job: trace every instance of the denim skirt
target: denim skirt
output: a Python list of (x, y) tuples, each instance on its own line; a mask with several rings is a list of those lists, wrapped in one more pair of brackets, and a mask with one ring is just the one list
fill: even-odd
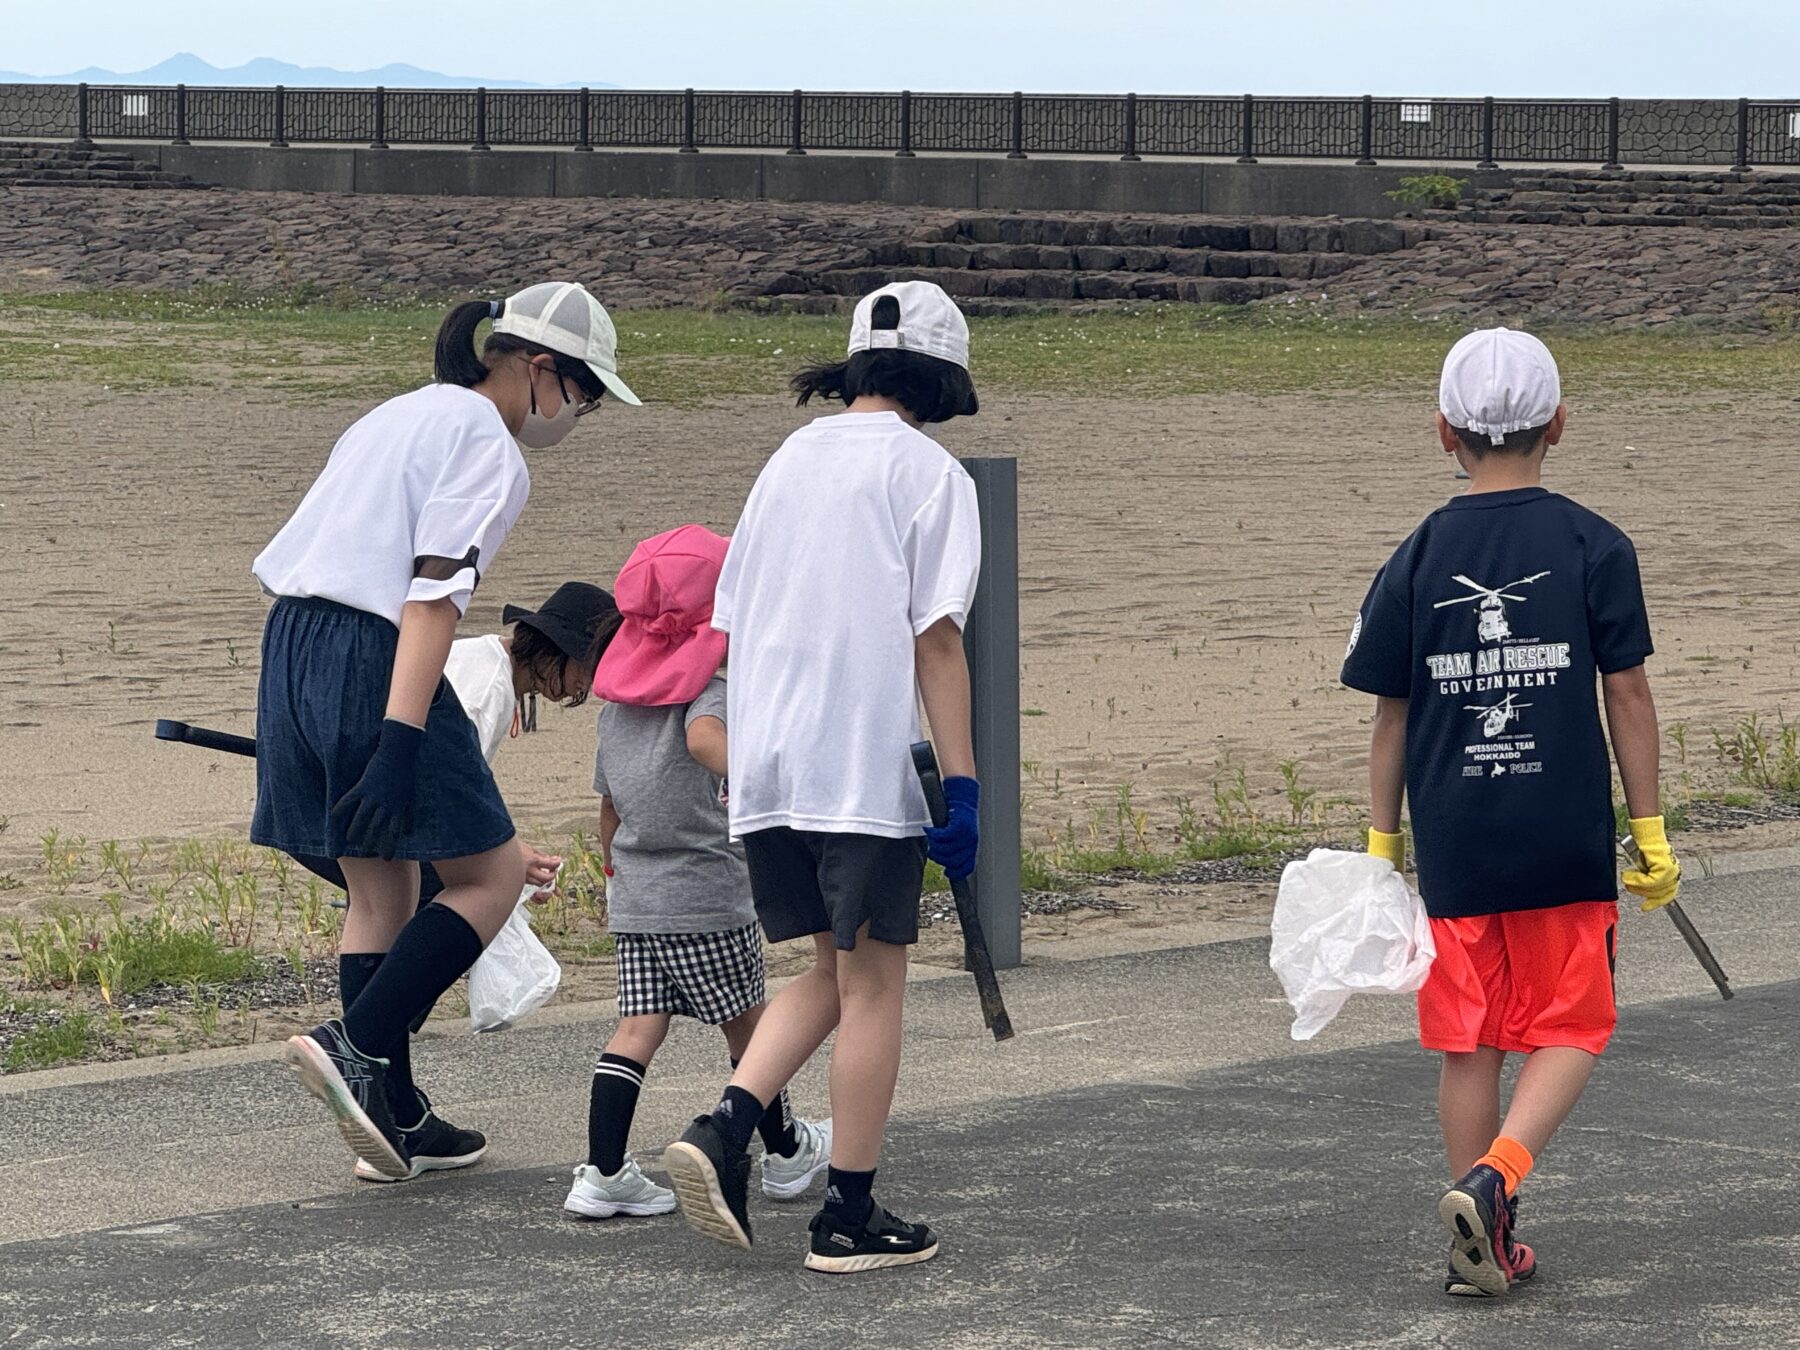
[[(295, 855), (322, 859), (373, 856), (368, 850), (351, 849), (330, 810), (360, 778), (375, 750), (384, 718), (399, 631), (385, 618), (324, 599), (282, 597), (271, 608), (263, 636), (256, 722), (257, 799), (251, 827), (251, 841)], [(420, 753), (411, 825), (392, 856), (420, 861), (473, 856), (504, 844), (516, 833), (472, 724), (447, 679), (441, 679), (431, 703)]]

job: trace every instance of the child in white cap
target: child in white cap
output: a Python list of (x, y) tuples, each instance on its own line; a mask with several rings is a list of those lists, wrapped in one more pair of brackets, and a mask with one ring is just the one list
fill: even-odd
[[(628, 404), (639, 401), (618, 375), (614, 327), (599, 301), (577, 283), (548, 281), (505, 299), (466, 301), (447, 314), (436, 336), (435, 383), (385, 401), (345, 430), (305, 497), (253, 564), (253, 573), (273, 602), (264, 631), (257, 711), (257, 797), (250, 838), (289, 854), (336, 861), (347, 881), (351, 903), (341, 937), (342, 956), (381, 958), (338, 1018), (288, 1040), (285, 1060), (335, 1118), (339, 1132), (367, 1169), (396, 1181), (415, 1175), (422, 1159), (445, 1165), (480, 1155), (481, 1135), (446, 1124), (412, 1088), (401, 1067), (411, 1026), (473, 964), (513, 911), (526, 877), (526, 862), (472, 722), (444, 674), (458, 623), (526, 504), (530, 479), (519, 447), (555, 447), (608, 394)], [(433, 865), (444, 889), (419, 907), (421, 864)], [(474, 340), (483, 322), (492, 325), (478, 352)]]
[[(1342, 680), (1378, 698), (1372, 741), (1370, 852), (1403, 867), (1402, 796), (1410, 802), (1420, 890), (1429, 914), (1438, 957), (1418, 998), (1421, 1043), (1443, 1054), (1439, 1109), (1452, 1183), (1438, 1207), (1452, 1240), (1446, 1293), (1495, 1297), (1536, 1273), (1536, 1255), (1514, 1238), (1519, 1184), (1579, 1098), (1617, 1023), (1613, 989), (1617, 904), (1611, 775), (1595, 689), (1598, 681), (1641, 865), (1623, 878), (1647, 912), (1676, 898), (1680, 875), (1658, 811), (1659, 730), (1644, 663), (1653, 651), (1633, 543), (1605, 519), (1540, 485), (1543, 461), (1566, 427), (1557, 368), (1547, 348), (1530, 334), (1498, 328), (1469, 334), (1455, 345), (1443, 365), (1437, 426), (1440, 443), (1471, 475), (1471, 489), (1429, 516), (1378, 573), (1351, 634)], [(1502, 1120), (1499, 1079), (1508, 1052), (1527, 1056)]]
[[(973, 482), (923, 427), (976, 411), (965, 318), (940, 287), (912, 280), (883, 287), (857, 304), (846, 360), (810, 367), (792, 381), (802, 404), (819, 395), (848, 405), (794, 433), (764, 467), (742, 513), (717, 590), (712, 627), (731, 634), (730, 829), (745, 845), (757, 914), (771, 942), (812, 937), (816, 963), (773, 999), (717, 1108), (697, 1120), (663, 1155), (686, 1219), (702, 1235), (749, 1248), (746, 1145), (766, 1106), (835, 1029), (831, 1071), (833, 1142), (824, 1209), (813, 1219), (806, 1268), (841, 1274), (929, 1260), (939, 1248), (930, 1227), (898, 1218), (872, 1199), (871, 1189), (898, 1070), (908, 944), (917, 941), (920, 889), (928, 851), (954, 879), (974, 870), (978, 801), (962, 634), (980, 567), (980, 535)], [(949, 822), (932, 830), (908, 749), (918, 739), (921, 698), (945, 776)]]
[[(608, 878), (608, 925), (616, 941), (619, 1024), (598, 1059), (591, 1083), (588, 1160), (577, 1168), (563, 1208), (584, 1219), (672, 1213), (675, 1195), (647, 1178), (626, 1147), (644, 1077), (677, 1014), (720, 1027), (735, 1067), (765, 1008), (765, 963), (743, 848), (729, 838), (725, 796), (727, 725), (726, 635), (710, 626), (727, 540), (699, 525), (686, 525), (641, 542), (633, 551), (616, 580), (622, 625), (598, 662), (593, 691), (605, 701), (599, 715), (594, 788), (601, 794), (600, 840)], [(827, 1165), (832, 1126), (794, 1118), (784, 1089), (755, 1123), (763, 1141), (762, 1188), (771, 1200), (799, 1199)]]

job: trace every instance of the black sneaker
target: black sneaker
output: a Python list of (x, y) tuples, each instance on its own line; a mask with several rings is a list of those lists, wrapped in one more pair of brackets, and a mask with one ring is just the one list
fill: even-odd
[(1437, 1209), (1452, 1238), (1450, 1262), (1453, 1273), (1482, 1294), (1496, 1297), (1506, 1294), (1514, 1278), (1511, 1262), (1515, 1245), (1511, 1240), (1512, 1210), (1501, 1174), (1494, 1168), (1478, 1165), (1442, 1195)]
[(698, 1116), (677, 1141), (666, 1148), (661, 1159), (687, 1224), (703, 1236), (747, 1250), (752, 1246), (751, 1226), (746, 1206), (750, 1161), (747, 1151), (739, 1151), (732, 1157), (710, 1115)]
[(396, 1178), (384, 1175), (359, 1158), (354, 1171), (358, 1179), (373, 1182), (389, 1182), (414, 1178), (427, 1171), (456, 1169), (471, 1166), (482, 1158), (488, 1145), (485, 1136), (478, 1131), (457, 1127), (437, 1115), (423, 1090), (413, 1087), (419, 1116), (417, 1124), (400, 1127), (399, 1133), (410, 1167), (408, 1177)]
[(384, 1078), (388, 1060), (364, 1055), (351, 1044), (339, 1019), (333, 1019), (304, 1034), (293, 1036), (286, 1043), (284, 1062), (298, 1074), (308, 1091), (328, 1106), (346, 1143), (369, 1168), (388, 1180), (404, 1180), (411, 1174), (403, 1137), (393, 1122)]
[(830, 1210), (823, 1210), (810, 1222), (811, 1244), (803, 1265), (808, 1269), (831, 1273), (853, 1273), (928, 1261), (938, 1254), (938, 1237), (924, 1224), (912, 1224), (884, 1210), (879, 1204), (873, 1204), (868, 1216), (860, 1228), (842, 1223)]

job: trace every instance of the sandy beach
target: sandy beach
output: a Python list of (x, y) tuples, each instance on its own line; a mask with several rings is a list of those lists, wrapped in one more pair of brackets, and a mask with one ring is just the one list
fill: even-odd
[[(1277, 764), (1297, 759), (1304, 784), (1349, 813), (1362, 795), (1368, 701), (1335, 681), (1350, 622), (1373, 571), (1419, 518), (1461, 487), (1429, 434), (1429, 390), (1416, 399), (1239, 395), (1123, 401), (1086, 391), (1065, 399), (991, 397), (978, 418), (942, 430), (955, 454), (1017, 456), (1021, 494), (1024, 751), (1028, 846), (1110, 811), (1125, 784), (1159, 843), (1172, 838), (1179, 798), (1210, 808), (1212, 785), (1243, 767), (1259, 810), (1286, 819)], [(242, 835), (254, 790), (250, 762), (152, 740), (159, 715), (249, 733), (264, 603), (247, 568), (304, 490), (338, 433), (369, 405), (346, 399), (301, 406), (235, 390), (194, 388), (119, 394), (69, 385), (14, 390), (0, 484), (0, 731), (1, 870), (23, 871), (49, 829), (97, 840)], [(1765, 428), (1792, 415), (1789, 399), (1775, 392), (1725, 408), (1659, 398), (1574, 407), (1568, 438), (1550, 461), (1549, 483), (1618, 521), (1637, 540), (1659, 649), (1651, 669), (1665, 727), (1688, 724), (1690, 766), (1670, 751), (1665, 776), (1720, 777), (1709, 733), (1755, 711), (1769, 720), (1793, 698), (1800, 655), (1787, 596), (1797, 560), (1788, 452)], [(532, 504), (470, 609), (464, 633), (494, 631), (502, 603), (534, 603), (568, 577), (608, 583), (636, 539), (690, 520), (727, 532), (763, 458), (809, 414), (772, 395), (694, 409), (613, 409), (558, 450), (531, 454)], [(497, 767), (504, 791), (526, 831), (561, 835), (591, 820), (592, 710), (542, 710), (539, 732), (505, 749)], [(33, 903), (29, 890), (0, 895), (0, 908)]]

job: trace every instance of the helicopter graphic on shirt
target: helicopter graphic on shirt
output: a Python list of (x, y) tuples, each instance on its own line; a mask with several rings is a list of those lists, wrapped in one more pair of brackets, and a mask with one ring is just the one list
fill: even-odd
[(1520, 710), (1534, 705), (1515, 702), (1517, 695), (1509, 693), (1500, 703), (1492, 705), (1464, 705), (1464, 709), (1477, 714), (1482, 720), (1482, 730), (1485, 737), (1491, 739), (1501, 734), (1511, 722), (1521, 720)]
[(1512, 588), (1526, 586), (1551, 574), (1545, 571), (1508, 583), (1500, 588), (1487, 588), (1465, 575), (1457, 574), (1452, 579), (1468, 588), (1473, 593), (1437, 603), (1432, 607), (1439, 609), (1462, 603), (1476, 604), (1478, 638), (1484, 642), (1499, 642), (1513, 636), (1506, 616), (1505, 601), (1524, 602), (1528, 597), (1510, 593)]

